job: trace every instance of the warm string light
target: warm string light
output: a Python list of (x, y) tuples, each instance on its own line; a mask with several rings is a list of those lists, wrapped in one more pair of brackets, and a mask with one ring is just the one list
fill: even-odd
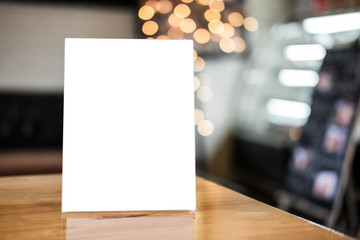
[(244, 26), (246, 30), (253, 32), (253, 31), (257, 31), (258, 29), (258, 22), (256, 18), (252, 17), (248, 17), (244, 19)]
[(193, 53), (193, 59), (195, 63), (196, 60), (198, 55), (196, 50), (194, 48)]
[(173, 4), (168, 0), (162, 0), (158, 1), (158, 9), (157, 11), (162, 14), (166, 14), (170, 12), (173, 8)]
[[(147, 0), (138, 11), (138, 17), (143, 20), (142, 31), (147, 37), (147, 39), (193, 39), (195, 48), (194, 51), (194, 70), (197, 75), (205, 70), (206, 64), (204, 59), (198, 55), (198, 52), (211, 51), (218, 49), (225, 53), (243, 53), (246, 49), (246, 42), (241, 36), (243, 31), (253, 32), (258, 30), (259, 24), (256, 18), (249, 16), (245, 17), (238, 11), (234, 11), (234, 7), (227, 9), (227, 4), (222, 0)], [(205, 103), (211, 101), (214, 95), (212, 88), (197, 76), (194, 76), (194, 91), (196, 96), (199, 101)], [(208, 136), (212, 134), (214, 130), (214, 126), (212, 122), (205, 118), (205, 114), (199, 109), (195, 109), (195, 123), (198, 133), (203, 136)]]
[(171, 27), (167, 32), (167, 36), (171, 39), (180, 39), (182, 38), (184, 34), (182, 30), (181, 32), (181, 29), (177, 27)]
[(221, 19), (221, 15), (219, 11), (212, 9), (207, 9), (204, 13), (204, 18), (209, 22), (211, 22), (213, 20), (219, 20)]
[(201, 44), (205, 44), (205, 43), (209, 42), (210, 38), (210, 33), (205, 29), (201, 28), (197, 30), (194, 33), (194, 40)]
[(195, 120), (194, 118), (195, 122), (195, 125), (197, 125), (202, 121), (204, 120), (204, 116), (205, 117), (203, 112), (199, 109), (195, 109), (194, 112)]
[(196, 0), (196, 4), (197, 3), (201, 5), (205, 5), (205, 6), (210, 4), (211, 0)]
[(183, 19), (189, 16), (191, 12), (190, 8), (185, 4), (181, 4), (177, 5), (174, 9), (174, 14), (178, 17)]
[(204, 70), (205, 66), (205, 60), (201, 57), (198, 56), (195, 60), (194, 63), (194, 71), (196, 72), (200, 72)]
[(171, 39), (166, 35), (158, 35), (160, 36), (156, 37), (156, 39)]
[(204, 120), (200, 122), (199, 121), (197, 128), (198, 131), (200, 135), (204, 136), (208, 136), (212, 134), (214, 130), (214, 126), (212, 122), (208, 120)]
[(140, 19), (144, 20), (148, 20), (152, 18), (154, 16), (155, 12), (153, 8), (149, 6), (146, 5), (142, 7), (139, 10), (138, 15)]
[(225, 52), (225, 53), (229, 53), (234, 52), (236, 47), (235, 42), (233, 39), (223, 38), (220, 42), (220, 46), (221, 50)]
[(169, 24), (174, 27), (179, 27), (183, 19), (174, 14), (171, 14), (168, 19)]
[(258, 30), (259, 24), (256, 18), (250, 16), (245, 17), (238, 11), (234, 11), (232, 6), (228, 10), (225, 2), (221, 0), (176, 0), (172, 1), (168, 0), (147, 0), (139, 10), (138, 14), (139, 18), (145, 21), (143, 25), (143, 33), (150, 37), (164, 39), (166, 35), (168, 39), (193, 39), (195, 43), (195, 48), (199, 48), (202, 51), (212, 51), (217, 44), (219, 49), (225, 53), (240, 53), (246, 50), (246, 45), (244, 40), (241, 36), (241, 31), (246, 31), (253, 32)]
[(158, 30), (158, 24), (156, 22), (152, 21), (146, 21), (143, 25), (142, 30), (144, 34), (149, 35), (147, 36), (154, 35)]
[(180, 24), (180, 29), (185, 33), (190, 33), (194, 32), (196, 28), (196, 24), (195, 21), (189, 18), (187, 18), (183, 20), (182, 21)]
[(199, 89), (200, 85), (200, 81), (198, 77), (196, 75), (194, 78), (194, 91), (197, 91)]
[(235, 27), (240, 27), (243, 23), (244, 20), (242, 15), (238, 12), (233, 12), (228, 15), (228, 19), (229, 23), (233, 25)]

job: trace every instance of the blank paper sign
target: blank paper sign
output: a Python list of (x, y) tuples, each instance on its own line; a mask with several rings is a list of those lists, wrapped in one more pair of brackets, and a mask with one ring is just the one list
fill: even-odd
[(66, 39), (65, 44), (64, 124), (63, 153), (62, 212), (96, 211), (176, 210), (195, 210), (195, 156), (194, 123), (193, 68), (193, 42), (188, 40), (147, 40), (113, 39)]

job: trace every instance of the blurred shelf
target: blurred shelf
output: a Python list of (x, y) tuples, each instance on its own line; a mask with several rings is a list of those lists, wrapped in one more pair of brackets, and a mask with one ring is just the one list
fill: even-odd
[(41, 174), (44, 173), (60, 173), (62, 168), (62, 154), (61, 150), (54, 149), (56, 150), (32, 150), (12, 151), (0, 152), (0, 176), (13, 175)]

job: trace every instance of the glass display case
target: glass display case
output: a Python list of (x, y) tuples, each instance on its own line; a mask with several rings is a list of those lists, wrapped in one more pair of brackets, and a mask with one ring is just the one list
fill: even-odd
[[(353, 160), (358, 138), (355, 121), (358, 115), (356, 108), (359, 96), (358, 92), (351, 96), (360, 80), (359, 68), (360, 60), (359, 56), (360, 12), (351, 12), (307, 19), (302, 21), (274, 25), (267, 35), (256, 45), (239, 77), (236, 100), (238, 104), (235, 119), (232, 164), (229, 176), (236, 182), (242, 184), (248, 188), (253, 196), (276, 206), (281, 206), (288, 210), (289, 205), (295, 206), (293, 213), (333, 227), (336, 221), (339, 221), (340, 212), (343, 207), (341, 202), (346, 198), (347, 209), (356, 209), (356, 198), (348, 195)], [(333, 109), (338, 109), (342, 99), (356, 99), (351, 104), (351, 114), (354, 124), (345, 129), (343, 141), (329, 139), (329, 131), (334, 133), (334, 125), (327, 128), (332, 117)], [(301, 169), (305, 166), (303, 173), (307, 176), (306, 181), (293, 171), (295, 161), (303, 158), (312, 159), (313, 165), (300, 164)], [(292, 184), (289, 190), (295, 192), (296, 198), (279, 198), (279, 193), (288, 185), (289, 179)], [(313, 156), (300, 147), (305, 134), (309, 135)], [(322, 96), (316, 95), (316, 91), (325, 92), (333, 87), (334, 98), (328, 99)], [(354, 230), (358, 223), (353, 214), (349, 214), (348, 226)], [(322, 127), (309, 129), (316, 115), (321, 116), (323, 120), (317, 123)], [(344, 151), (335, 156), (334, 145), (344, 144)], [(296, 195), (305, 191), (294, 191), (296, 185), (303, 189), (309, 189), (309, 195)], [(327, 188), (328, 198), (319, 200), (317, 193), (324, 193), (323, 188)], [(335, 76), (326, 75), (327, 72), (336, 72), (338, 86), (330, 79)], [(332, 168), (330, 164), (335, 158), (339, 159), (337, 166)], [(346, 119), (346, 110), (338, 114)], [(337, 210), (337, 220), (332, 215)], [(295, 205), (288, 203), (297, 201)], [(324, 141), (324, 145), (319, 144)], [(321, 108), (322, 112), (317, 111)]]

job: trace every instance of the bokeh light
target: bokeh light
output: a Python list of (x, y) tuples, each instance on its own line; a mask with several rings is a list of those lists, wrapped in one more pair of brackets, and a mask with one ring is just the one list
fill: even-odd
[(170, 12), (173, 8), (173, 7), (172, 3), (168, 0), (160, 0), (158, 3), (158, 12), (163, 13), (161, 14), (166, 14)]
[(174, 27), (180, 27), (180, 25), (183, 20), (183, 19), (178, 17), (174, 14), (171, 14), (168, 19), (169, 24)]
[(195, 121), (195, 125), (197, 125), (202, 121), (204, 120), (204, 113), (199, 109), (195, 109), (194, 112)]
[(177, 17), (181, 18), (185, 18), (189, 16), (191, 12), (190, 8), (185, 4), (181, 4), (177, 5), (174, 9), (174, 13)]
[(154, 0), (149, 0), (147, 1), (146, 1), (144, 5), (146, 6), (150, 6), (151, 7), (156, 11), (159, 9), (159, 5), (158, 1)]
[(209, 22), (211, 22), (213, 20), (220, 20), (221, 18), (221, 13), (220, 15), (219, 11), (213, 9), (209, 9), (204, 12), (204, 18)]
[(199, 134), (203, 136), (209, 136), (213, 133), (214, 129), (214, 126), (212, 122), (208, 120), (203, 120), (198, 123), (198, 125), (197, 129)]
[(222, 21), (218, 20), (211, 20), (213, 21), (209, 22), (208, 27), (210, 31), (211, 32), (215, 34), (221, 34), (224, 30), (224, 25)]
[(182, 39), (184, 34), (181, 30), (180, 28), (176, 27), (173, 27), (169, 28), (169, 29), (167, 33), (167, 36), (172, 39)]
[(156, 22), (152, 21), (147, 21), (143, 24), (142, 29), (143, 33), (150, 36), (150, 35), (154, 35), (158, 30), (158, 24)]
[(201, 44), (205, 44), (205, 43), (209, 42), (210, 38), (210, 33), (205, 29), (201, 28), (199, 29), (194, 32), (194, 36), (193, 36), (195, 41)]
[(193, 59), (195, 63), (196, 60), (198, 55), (196, 50), (194, 48), (193, 53)]
[(185, 33), (191, 33), (196, 29), (196, 25), (195, 21), (189, 18), (187, 18), (183, 20), (180, 25), (180, 29)]
[(170, 39), (168, 36), (164, 35), (160, 35), (155, 39)]
[[(175, 1), (169, 0), (147, 0), (138, 12), (138, 17), (144, 21), (142, 30), (147, 39), (193, 39), (195, 43), (193, 52), (194, 72), (198, 75), (194, 77), (194, 93), (200, 102), (207, 103), (213, 99), (214, 93), (206, 76), (206, 71), (202, 72), (205, 68), (205, 60), (199, 56), (197, 50), (200, 51), (199, 54), (218, 51), (219, 49), (225, 53), (241, 53), (245, 51), (247, 46), (245, 40), (240, 36), (243, 36), (243, 31), (258, 31), (259, 24), (256, 18), (250, 16), (245, 18), (238, 10), (242, 9), (242, 4), (231, 1), (217, 0), (180, 0)], [(199, 109), (195, 109), (195, 124), (200, 135), (204, 136), (208, 136), (212, 134), (214, 130), (214, 126), (212, 122), (205, 119), (204, 112)], [(244, 28), (239, 27), (244, 26)]]
[(233, 25), (235, 27), (239, 27), (243, 24), (244, 20), (243, 16), (238, 12), (233, 12), (228, 15), (228, 19), (229, 23)]
[(197, 3), (201, 5), (209, 5), (212, 0), (196, 0)]
[(195, 76), (194, 79), (194, 91), (197, 91), (199, 88), (201, 84), (199, 78)]
[[(239, 11), (239, 3), (227, 2), (223, 0), (182, 0), (178, 1), (164, 0), (147, 0), (139, 10), (138, 14), (140, 19), (147, 21), (143, 26), (143, 31), (145, 35), (160, 39), (193, 39), (195, 43), (195, 48), (203, 52), (214, 51), (216, 47), (225, 53), (233, 53), (231, 52), (241, 53), (245, 51), (246, 47), (246, 43), (242, 37), (242, 31), (258, 31), (259, 24), (256, 18), (250, 16), (245, 18)], [(205, 65), (203, 59), (197, 60), (197, 54), (194, 58), (196, 72), (201, 71)], [(168, 23), (163, 23), (166, 18)], [(239, 27), (244, 26), (244, 28)]]
[(214, 9), (220, 12), (221, 12), (225, 9), (225, 5), (223, 1), (221, 0), (211, 0), (211, 2), (209, 4), (210, 9)]
[(251, 31), (257, 31), (259, 26), (257, 19), (253, 17), (246, 17), (244, 20), (244, 26), (246, 30)]
[(142, 7), (139, 10), (138, 14), (139, 18), (143, 20), (147, 20), (151, 19), (154, 15), (155, 11), (152, 7), (146, 5)]
[(212, 89), (208, 86), (203, 86), (199, 88), (197, 92), (197, 95), (198, 99), (202, 102), (206, 102), (204, 103), (211, 101), (213, 98), (213, 93)]
[(194, 62), (194, 71), (197, 72), (201, 72), (205, 67), (205, 63), (204, 59), (198, 56)]
[(240, 53), (244, 51), (246, 47), (246, 45), (244, 39), (240, 37), (234, 37), (233, 40), (235, 44), (235, 52)]
[(226, 53), (230, 53), (235, 51), (235, 47), (236, 47), (235, 43), (233, 39), (223, 38), (222, 40), (221, 38), (219, 45), (221, 50)]
[(211, 33), (210, 36), (210, 37), (212, 41), (217, 43), (220, 42), (221, 38), (222, 39), (220, 35)]
[(222, 33), (221, 32), (221, 37), (225, 38), (229, 38), (233, 37), (235, 33), (235, 29), (234, 28), (231, 24), (227, 23), (224, 23), (224, 29)]

